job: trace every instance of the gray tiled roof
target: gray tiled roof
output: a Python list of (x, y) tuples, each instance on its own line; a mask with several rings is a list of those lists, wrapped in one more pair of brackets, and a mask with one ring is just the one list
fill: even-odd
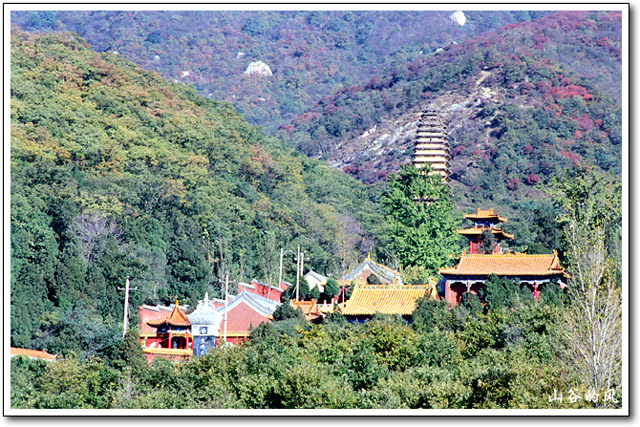
[(351, 281), (361, 274), (368, 267), (370, 271), (383, 281), (387, 283), (394, 283), (394, 277), (398, 284), (404, 284), (400, 273), (390, 269), (386, 267), (381, 266), (369, 259), (367, 259), (360, 264), (360, 265), (350, 272), (343, 276), (343, 280)]
[[(242, 302), (246, 303), (262, 315), (266, 316), (273, 313), (281, 303), (253, 293), (243, 291), (229, 301), (228, 306), (229, 310), (236, 306)], [(220, 313), (224, 313), (225, 308), (224, 305), (216, 310)]]

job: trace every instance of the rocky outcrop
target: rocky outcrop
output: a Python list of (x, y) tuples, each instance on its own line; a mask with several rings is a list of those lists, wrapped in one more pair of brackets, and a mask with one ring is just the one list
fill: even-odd
[(273, 73), (268, 65), (261, 61), (256, 61), (250, 63), (244, 73), (246, 75), (256, 75), (271, 76)]

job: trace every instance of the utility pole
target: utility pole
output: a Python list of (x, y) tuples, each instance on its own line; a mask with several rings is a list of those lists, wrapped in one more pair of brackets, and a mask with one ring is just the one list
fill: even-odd
[(228, 310), (228, 291), (229, 275), (227, 272), (226, 276), (225, 285), (225, 306), (224, 327), (224, 344), (226, 347), (227, 339), (227, 332)]
[[(284, 250), (282, 247), (280, 253), (279, 273), (279, 279), (277, 285), (278, 289), (280, 289), (281, 284), (282, 280), (283, 260), (284, 254)], [(270, 299), (270, 295), (271, 287), (270, 285), (268, 292), (268, 299)]]
[(300, 264), (300, 247), (298, 244), (297, 251), (297, 255), (296, 260), (297, 264), (296, 283), (296, 301), (299, 301), (299, 294)]
[[(128, 304), (130, 287), (129, 276), (126, 276), (126, 284), (124, 289), (125, 291), (124, 313), (123, 326), (123, 340), (125, 336), (128, 329)], [(133, 288), (133, 290), (137, 290), (139, 288), (135, 287), (137, 288)], [(118, 288), (119, 290), (123, 290), (123, 288)]]

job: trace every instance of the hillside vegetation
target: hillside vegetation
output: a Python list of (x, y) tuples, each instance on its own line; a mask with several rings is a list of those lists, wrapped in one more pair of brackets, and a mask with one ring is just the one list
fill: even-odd
[[(84, 37), (96, 51), (115, 51), (144, 68), (159, 72), (165, 79), (194, 85), (200, 94), (219, 100), (227, 100), (253, 124), (262, 125), (269, 133), (310, 108), (324, 96), (329, 96), (341, 88), (361, 84), (399, 63), (404, 63), (448, 45), (515, 22), (526, 21), (547, 14), (541, 11), (466, 11), (464, 26), (451, 19), (452, 11), (168, 11), (26, 11), (12, 13), (12, 20), (24, 29), (39, 31), (73, 31)], [(244, 74), (250, 63), (262, 60), (274, 73), (269, 76)]]
[[(309, 160), (248, 123), (227, 104), (202, 98), (190, 87), (165, 82), (157, 73), (144, 71), (118, 55), (93, 52), (81, 38), (68, 34), (37, 35), (12, 31), (11, 73), (11, 345), (30, 348), (46, 348), (55, 353), (70, 349), (98, 351), (119, 333), (124, 293), (118, 289), (129, 275), (132, 281), (131, 305), (173, 301), (176, 297), (185, 303), (194, 303), (207, 292), (218, 296), (222, 276), (228, 271), (235, 280), (259, 279), (277, 282), (280, 248), (304, 247), (310, 267), (330, 274), (348, 267), (369, 250), (372, 228), (379, 215), (362, 184), (316, 160)], [(294, 269), (294, 262), (285, 262), (285, 280)]]

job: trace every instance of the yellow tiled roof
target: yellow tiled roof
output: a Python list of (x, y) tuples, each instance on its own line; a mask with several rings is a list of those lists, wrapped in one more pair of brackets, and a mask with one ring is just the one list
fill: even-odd
[(44, 350), (39, 351), (37, 350), (27, 349), (12, 347), (11, 346), (10, 351), (10, 355), (25, 355), (32, 358), (38, 358), (50, 360), (56, 360), (56, 355), (48, 353)]
[(364, 286), (355, 288), (350, 298), (346, 303), (342, 313), (345, 315), (371, 315), (376, 313), (410, 315), (416, 307), (416, 301), (426, 295), (429, 290), (427, 286), (419, 286), (406, 286), (399, 288), (391, 288), (369, 287)]
[(468, 234), (475, 235), (480, 235), (486, 230), (490, 230), (494, 234), (500, 234), (506, 238), (510, 239), (514, 239), (514, 234), (507, 233), (500, 229), (490, 228), (471, 227), (471, 228), (456, 230), (457, 234), (468, 235)]
[(518, 253), (514, 254), (510, 253), (502, 254), (481, 255), (477, 254), (463, 254), (457, 266), (449, 268), (443, 268), (439, 269), (439, 274), (460, 275), (487, 275), (491, 274), (517, 276), (531, 275), (538, 276), (566, 274), (561, 266), (556, 251), (552, 254), (534, 255), (530, 255)]
[(165, 323), (169, 325), (176, 326), (191, 326), (191, 324), (184, 312), (179, 308), (178, 303), (177, 299), (175, 305), (170, 313), (164, 318), (153, 320), (146, 321), (149, 326), (159, 326)]
[(487, 210), (483, 210), (478, 208), (476, 214), (464, 214), (464, 218), (471, 219), (489, 219), (491, 218), (496, 219), (501, 222), (507, 222), (507, 217), (500, 217), (498, 214), (494, 212), (493, 208)]
[(142, 347), (142, 351), (145, 353), (156, 354), (168, 355), (189, 356), (193, 355), (193, 349), (176, 349), (170, 348), (148, 347)]

